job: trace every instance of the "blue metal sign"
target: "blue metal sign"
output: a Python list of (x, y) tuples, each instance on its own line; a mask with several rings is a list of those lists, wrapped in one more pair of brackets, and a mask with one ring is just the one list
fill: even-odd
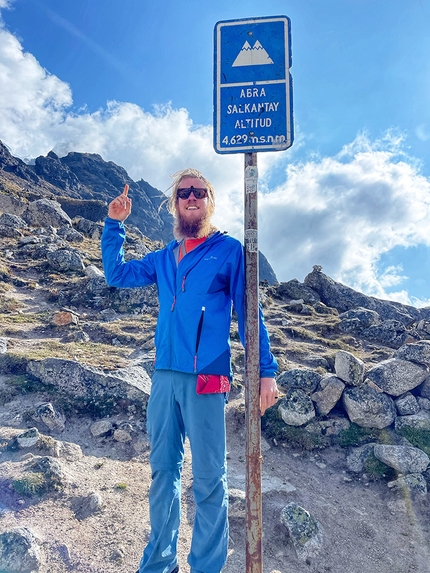
[(293, 144), (293, 129), (292, 80), (289, 71), (291, 64), (291, 30), (289, 17), (283, 16), (223, 21), (219, 22), (215, 25), (214, 36), (214, 147), (217, 153), (229, 153), (285, 150)]

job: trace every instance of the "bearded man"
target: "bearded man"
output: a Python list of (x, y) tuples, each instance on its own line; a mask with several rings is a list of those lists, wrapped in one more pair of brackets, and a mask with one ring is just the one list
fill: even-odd
[[(240, 338), (244, 343), (244, 263), (243, 248), (239, 241), (217, 230), (210, 222), (215, 209), (215, 192), (209, 181), (196, 169), (187, 169), (175, 174), (168, 206), (175, 219), (174, 234), (176, 238), (164, 248), (148, 254), (143, 259), (125, 262), (123, 248), (125, 237), (124, 222), (131, 212), (131, 201), (126, 190), (110, 203), (102, 237), (102, 254), (106, 279), (109, 285), (119, 287), (138, 287), (157, 284), (160, 308), (155, 336), (156, 358), (151, 393), (147, 410), (147, 427), (151, 448), (150, 458), (152, 481), (149, 494), (151, 533), (137, 573), (178, 573), (177, 544), (180, 519), (181, 477), (185, 436), (189, 438), (192, 456), (193, 490), (196, 507), (192, 541), (188, 559), (191, 573), (220, 573), (226, 561), (228, 544), (228, 493), (226, 475), (225, 407), (232, 377), (230, 347), (230, 328), (233, 305), (237, 313)], [(277, 363), (270, 351), (269, 339), (260, 308), (260, 396), (261, 414), (277, 400), (278, 391), (274, 377), (277, 370)]]

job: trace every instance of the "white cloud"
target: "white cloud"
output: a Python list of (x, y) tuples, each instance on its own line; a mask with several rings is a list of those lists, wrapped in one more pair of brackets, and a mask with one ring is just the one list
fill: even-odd
[(393, 265), (386, 268), (384, 272), (379, 275), (379, 281), (382, 287), (387, 288), (400, 284), (409, 277), (401, 274), (403, 272), (403, 268), (400, 264), (398, 265)]
[(92, 113), (72, 111), (72, 95), (69, 85), (44, 70), (32, 55), (24, 52), (20, 42), (0, 25), (0, 137), (18, 157), (29, 158), (44, 155), (53, 148), (60, 156), (70, 151), (82, 151), (101, 154), (104, 159), (113, 161), (126, 168), (133, 179), (143, 178), (164, 191), (170, 184), (169, 175), (186, 166), (193, 166), (204, 172), (218, 189), (224, 181), (229, 182), (225, 191), (233, 201), (228, 214), (218, 212), (219, 224), (232, 223), (231, 232), (239, 232), (236, 215), (240, 215), (238, 196), (242, 194), (243, 170), (239, 156), (220, 157), (212, 149), (212, 127), (194, 125), (186, 109), (174, 109), (168, 104), (156, 107), (151, 113), (132, 103), (108, 102), (106, 108)]
[(50, 140), (52, 140), (52, 131), (64, 122), (64, 109), (72, 103), (71, 91), (68, 85), (43, 69), (32, 55), (24, 52), (20, 43), (13, 35), (0, 27), (0, 84), (2, 88), (0, 92), (0, 137), (18, 154), (24, 156), (30, 154), (36, 149), (49, 150)]
[[(383, 275), (378, 274), (378, 258), (395, 246), (430, 245), (430, 226), (426, 224), (430, 213), (430, 181), (419, 174), (419, 169), (402, 151), (402, 135), (390, 131), (381, 140), (373, 141), (361, 134), (334, 157), (316, 158), (303, 163), (294, 162), (295, 148), (285, 153), (259, 154), (260, 188), (260, 247), (274, 267), (279, 280), (303, 279), (315, 264), (321, 264), (325, 273), (368, 294), (410, 302), (407, 291), (387, 294), (385, 289), (402, 284), (401, 268), (388, 269)], [(105, 108), (92, 113), (72, 110), (72, 93), (68, 85), (42, 68), (32, 55), (24, 52), (18, 40), (2, 27), (0, 22), (0, 137), (19, 157), (36, 157), (54, 149), (60, 156), (72, 151), (97, 153), (125, 168), (134, 180), (142, 178), (164, 191), (170, 184), (169, 175), (189, 165), (198, 168), (212, 181), (217, 191), (216, 225), (241, 238), (243, 231), (243, 154), (220, 156), (213, 151), (211, 127), (194, 124), (186, 109), (174, 109), (167, 103), (149, 112), (132, 103), (109, 101)], [(296, 150), (305, 141), (302, 136), (297, 142)], [(5, 7), (5, 0), (0, 0), (0, 7)], [(417, 305), (424, 301), (412, 300)]]
[(373, 143), (360, 135), (355, 142), (340, 152), (338, 156), (289, 166), (286, 181), (271, 193), (262, 196), (260, 204), (261, 248), (273, 263), (279, 279), (288, 280), (294, 277), (302, 280), (315, 264), (320, 264), (328, 275), (374, 296), (393, 297), (385, 293), (385, 288), (401, 283), (399, 272), (378, 276), (377, 265), (380, 255), (389, 251), (396, 245), (409, 246), (420, 244), (430, 245), (430, 228), (426, 223), (430, 214), (430, 181), (420, 174), (415, 166), (396, 156), (396, 149), (401, 143), (387, 145), (390, 149), (385, 151), (380, 141)]
[(425, 299), (421, 299), (416, 297), (409, 297), (408, 295), (410, 302), (407, 304), (411, 304), (416, 307), (419, 308), (429, 307), (430, 305), (430, 298)]

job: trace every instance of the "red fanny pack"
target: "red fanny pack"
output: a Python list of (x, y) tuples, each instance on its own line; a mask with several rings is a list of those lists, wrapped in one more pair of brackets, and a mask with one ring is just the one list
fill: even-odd
[(224, 393), (230, 391), (230, 384), (228, 376), (222, 375), (198, 374), (197, 377), (197, 381), (196, 390), (197, 394), (201, 394)]

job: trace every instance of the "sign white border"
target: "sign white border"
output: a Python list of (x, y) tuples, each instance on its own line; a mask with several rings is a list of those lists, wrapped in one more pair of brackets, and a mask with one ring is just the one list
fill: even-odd
[[(242, 19), (227, 21), (220, 21), (215, 25), (216, 35), (216, 41), (215, 48), (217, 49), (216, 56), (216, 68), (215, 87), (216, 99), (214, 109), (215, 120), (214, 125), (214, 148), (217, 153), (223, 154), (234, 153), (274, 151), (282, 151), (287, 149), (292, 146), (294, 137), (293, 130), (292, 85), (292, 81), (289, 73), (291, 48), (290, 41), (290, 20), (285, 16), (279, 16), (275, 17), (267, 17)], [(221, 141), (221, 89), (228, 87), (262, 86), (277, 83), (285, 83), (286, 95), (286, 141), (282, 143), (274, 143), (270, 145), (253, 144), (222, 146)], [(222, 27), (231, 26), (241, 26), (249, 24), (257, 24), (265, 22), (269, 23), (280, 21), (284, 22), (284, 38), (286, 39), (285, 60), (285, 64), (286, 76), (285, 80), (253, 81), (240, 83), (224, 84), (221, 88), (221, 31)]]

